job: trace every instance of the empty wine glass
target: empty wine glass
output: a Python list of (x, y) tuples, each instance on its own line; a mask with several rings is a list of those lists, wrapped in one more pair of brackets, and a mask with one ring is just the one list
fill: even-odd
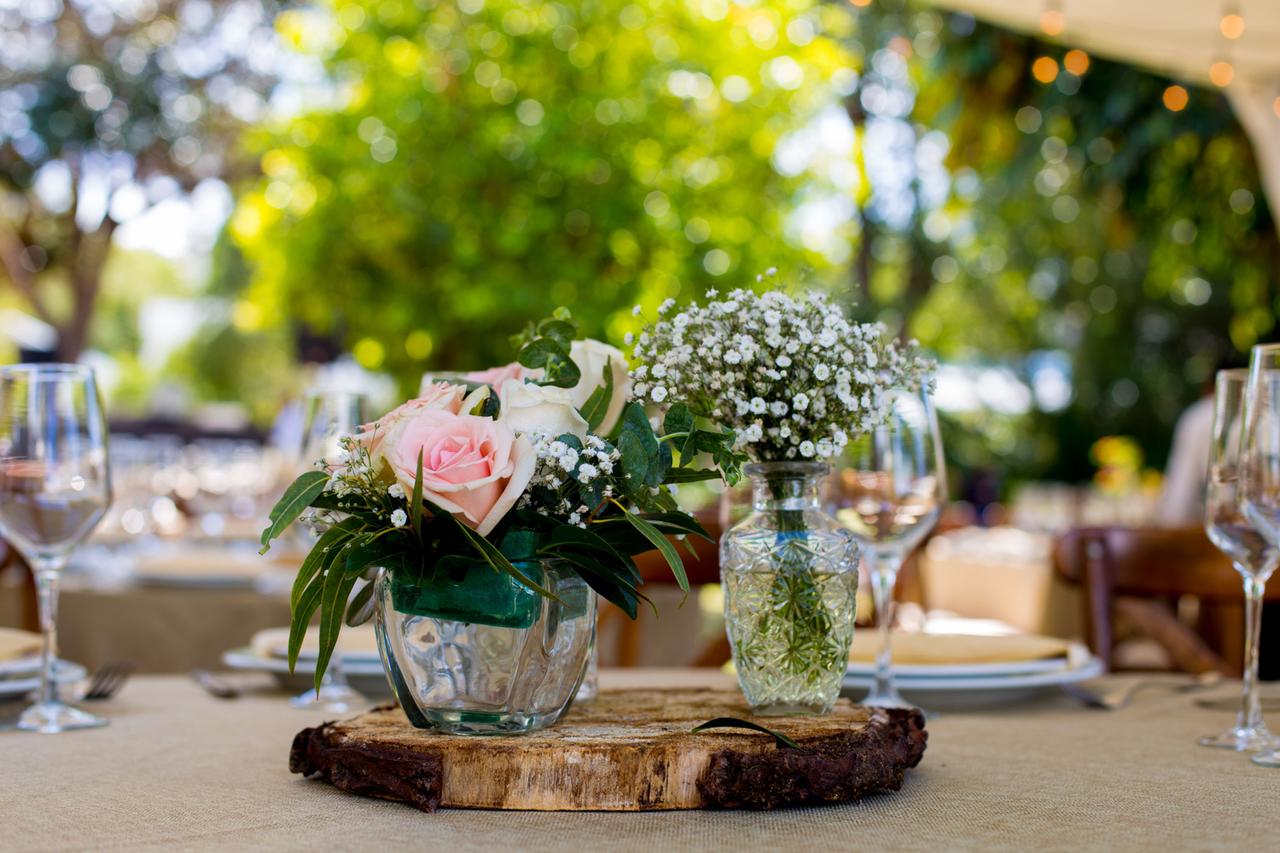
[[(1273, 550), (1280, 547), (1280, 345), (1263, 345), (1252, 347), (1241, 446), (1243, 508), (1245, 518)], [(1253, 761), (1262, 766), (1280, 767), (1280, 750), (1274, 750), (1254, 756)]]
[(47, 734), (105, 725), (107, 721), (60, 702), (55, 675), (57, 645), (56, 622), (59, 579), (73, 549), (88, 535), (105, 513), (111, 500), (107, 443), (107, 425), (92, 369), (66, 364), (11, 365), (0, 368), (0, 531), (26, 559), (35, 577), (43, 642), (38, 700), (21, 714), (16, 727)]
[(1246, 604), (1245, 659), (1242, 704), (1235, 725), (1221, 734), (1200, 738), (1201, 745), (1237, 750), (1261, 749), (1275, 741), (1263, 720), (1258, 689), (1258, 654), (1264, 584), (1277, 566), (1277, 549), (1245, 518), (1240, 494), (1241, 442), (1248, 374), (1247, 370), (1221, 370), (1216, 376), (1211, 450), (1207, 475), (1205, 502), (1205, 526), (1210, 539), (1226, 555), (1243, 578)]
[[(305, 406), (306, 416), (301, 457), (303, 470), (320, 460), (332, 465), (338, 464), (342, 450), (339, 442), (342, 437), (355, 434), (367, 418), (367, 399), (363, 394), (345, 391), (323, 391), (309, 394)], [(364, 702), (364, 697), (350, 686), (342, 669), (340, 649), (334, 651), (318, 689), (311, 689), (289, 700), (291, 705), (298, 708), (338, 713), (343, 713)]]
[(851, 531), (860, 544), (872, 583), (879, 638), (874, 686), (862, 703), (882, 707), (910, 707), (894, 686), (891, 664), (891, 630), (894, 612), (894, 589), (899, 571), (907, 555), (934, 526), (946, 499), (945, 466), (937, 419), (927, 392), (898, 390), (890, 393), (890, 412), (884, 426), (851, 440), (839, 478), (836, 517)]

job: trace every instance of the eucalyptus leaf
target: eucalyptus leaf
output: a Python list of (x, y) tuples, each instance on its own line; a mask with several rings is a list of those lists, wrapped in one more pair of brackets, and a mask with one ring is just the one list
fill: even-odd
[(306, 472), (298, 477), (288, 488), (270, 512), (268, 525), (261, 534), (262, 554), (269, 549), (271, 541), (276, 538), (288, 528), (323, 490), (330, 477), (327, 473), (319, 470)]
[(603, 368), (603, 384), (595, 389), (585, 402), (579, 412), (587, 422), (589, 429), (594, 432), (603, 421), (608, 412), (614, 396), (614, 382), (611, 357)]
[(664, 436), (689, 433), (693, 430), (693, 417), (687, 405), (681, 402), (677, 402), (668, 409), (663, 422), (663, 430)]
[(687, 594), (689, 590), (689, 582), (680, 555), (670, 541), (654, 525), (632, 512), (624, 510), (627, 521), (641, 533), (662, 554), (673, 574), (681, 590)]
[(734, 728), (750, 730), (769, 735), (774, 738), (776, 746), (780, 749), (800, 749), (799, 744), (789, 737), (759, 724), (749, 721), (731, 717), (721, 717), (710, 720), (695, 727), (690, 732), (699, 733), (712, 729), (723, 728)]

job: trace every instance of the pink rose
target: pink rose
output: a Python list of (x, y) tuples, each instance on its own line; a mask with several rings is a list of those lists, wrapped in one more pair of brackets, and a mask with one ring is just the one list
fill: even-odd
[(518, 362), (513, 362), (509, 364), (478, 371), (473, 371), (463, 374), (464, 379), (471, 382), (488, 384), (496, 388), (501, 386), (508, 379), (524, 380), (541, 376), (541, 369), (531, 369), (526, 367)]
[(408, 420), (421, 411), (436, 410), (457, 414), (462, 410), (466, 387), (442, 382), (424, 383), (418, 397), (407, 401), (372, 423), (363, 425), (359, 437), (367, 447), (376, 468), (382, 457), (384, 447), (397, 441), (400, 433)]
[(438, 409), (424, 408), (407, 418), (393, 442), (384, 444), (384, 459), (406, 494), (412, 494), (420, 451), (422, 456), (424, 498), (485, 535), (492, 531), (521, 496), (533, 475), (536, 458), (532, 445), (525, 438), (516, 436), (510, 429), (488, 417), (456, 414)]

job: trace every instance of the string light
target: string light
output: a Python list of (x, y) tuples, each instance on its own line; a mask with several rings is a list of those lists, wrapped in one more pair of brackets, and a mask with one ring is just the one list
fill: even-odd
[(1053, 59), (1047, 56), (1041, 56), (1034, 61), (1032, 65), (1032, 73), (1036, 80), (1044, 84), (1048, 84), (1053, 82), (1057, 78), (1059, 71), (1058, 63)]
[(1245, 21), (1236, 4), (1229, 4), (1225, 6), (1223, 15), (1220, 21), (1220, 31), (1225, 38), (1232, 40), (1240, 38), (1245, 30)]
[(1063, 65), (1068, 72), (1076, 76), (1083, 76), (1088, 70), (1090, 63), (1090, 59), (1088, 55), (1085, 51), (1078, 49), (1072, 49), (1067, 52), (1063, 59)]
[(1210, 80), (1219, 87), (1226, 87), (1231, 83), (1234, 77), (1234, 66), (1228, 61), (1224, 59), (1215, 62), (1210, 66), (1209, 73)]
[(1175, 84), (1165, 88), (1162, 98), (1165, 107), (1173, 112), (1178, 112), (1182, 110), (1187, 106), (1189, 99), (1188, 92), (1184, 87)]
[(1061, 0), (1046, 0), (1045, 6), (1040, 18), (1040, 25), (1043, 32), (1050, 36), (1057, 36), (1065, 32), (1066, 22)]

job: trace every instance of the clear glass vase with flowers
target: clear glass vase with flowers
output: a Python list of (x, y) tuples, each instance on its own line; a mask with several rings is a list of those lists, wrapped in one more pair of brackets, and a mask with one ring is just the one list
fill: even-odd
[(888, 338), (882, 325), (853, 323), (841, 308), (816, 291), (793, 297), (778, 289), (760, 294), (738, 288), (722, 298), (710, 290), (707, 303), (678, 309), (668, 300), (636, 340), (633, 376), (635, 397), (658, 404), (678, 398), (691, 414), (737, 435), (734, 448), (752, 461), (744, 468), (753, 485), (752, 512), (723, 535), (720, 546), (726, 625), (740, 686), (754, 711), (761, 714), (826, 713), (837, 699), (854, 630), (858, 556), (852, 536), (822, 509), (819, 487), (852, 435), (875, 428), (886, 417), (886, 395), (892, 388), (920, 386), (932, 365), (917, 355), (914, 342), (902, 346)]
[(447, 381), (425, 381), (418, 395), (344, 440), (345, 455), (299, 477), (276, 506), (262, 538), (264, 549), (295, 520), (319, 529), (319, 538), (300, 569), (293, 590), (289, 660), (294, 665), (308, 624), (319, 612), (320, 644), (317, 672), (323, 672), (342, 626), (374, 619), (387, 676), (410, 721), (421, 727), (459, 734), (520, 733), (551, 725), (566, 711), (583, 676), (595, 626), (596, 593), (634, 617), (643, 596), (635, 555), (660, 550), (680, 586), (688, 588), (681, 555), (669, 537), (708, 536), (693, 518), (677, 509), (669, 485), (739, 474), (732, 432), (699, 430), (699, 441), (713, 451), (714, 467), (693, 468), (693, 456), (674, 456), (670, 424), (656, 429), (634, 396), (623, 353), (598, 342), (577, 340), (573, 320), (563, 309), (521, 335), (517, 363)]

